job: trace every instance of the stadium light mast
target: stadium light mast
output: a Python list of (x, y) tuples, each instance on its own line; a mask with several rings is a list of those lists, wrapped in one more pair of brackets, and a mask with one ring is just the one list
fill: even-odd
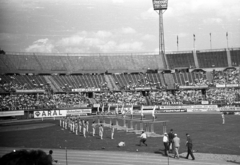
[(163, 17), (163, 13), (167, 10), (168, 4), (168, 0), (152, 0), (153, 4), (153, 6), (154, 10), (158, 13), (159, 17), (159, 55), (162, 55), (163, 57), (164, 67), (168, 69), (169, 69), (168, 62), (167, 64), (167, 59), (165, 53), (165, 49), (164, 34)]

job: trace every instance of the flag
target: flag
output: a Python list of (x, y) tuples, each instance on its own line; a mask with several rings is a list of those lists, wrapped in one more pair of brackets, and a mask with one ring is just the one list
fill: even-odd
[(110, 111), (110, 105), (108, 105), (108, 114)]
[(226, 32), (226, 38), (228, 38), (228, 32)]
[(141, 116), (143, 116), (143, 104), (141, 107)]
[(115, 110), (116, 116), (118, 113), (118, 103), (117, 106)]
[(133, 115), (133, 104), (130, 110), (131, 115)]
[(195, 42), (195, 34), (193, 34), (193, 38)]
[(178, 34), (177, 36), (177, 45), (178, 43)]
[(155, 115), (156, 105), (155, 105), (152, 112), (152, 116), (155, 117)]
[(121, 113), (124, 114), (124, 104), (123, 104), (121, 109)]
[(104, 112), (104, 104), (102, 107), (102, 112)]

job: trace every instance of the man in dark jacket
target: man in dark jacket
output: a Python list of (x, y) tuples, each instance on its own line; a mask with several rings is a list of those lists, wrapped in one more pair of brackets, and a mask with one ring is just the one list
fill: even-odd
[(192, 160), (195, 160), (195, 156), (194, 158), (192, 147), (193, 147), (192, 140), (190, 137), (191, 136), (187, 133), (186, 135), (187, 139), (186, 144), (188, 151), (186, 158), (187, 160), (190, 154), (192, 158)]
[(173, 139), (174, 137), (173, 130), (172, 128), (168, 134), (169, 144), (169, 146), (168, 144), (170, 151), (171, 153), (173, 149)]

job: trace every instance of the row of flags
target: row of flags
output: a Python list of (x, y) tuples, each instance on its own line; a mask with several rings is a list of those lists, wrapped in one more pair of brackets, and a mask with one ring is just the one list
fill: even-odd
[[(196, 41), (196, 36), (197, 35), (193, 34), (193, 40)], [(179, 42), (179, 38), (177, 34), (177, 45)], [(228, 32), (226, 32), (226, 37), (228, 40)], [(210, 34), (210, 40), (211, 38), (211, 32)]]

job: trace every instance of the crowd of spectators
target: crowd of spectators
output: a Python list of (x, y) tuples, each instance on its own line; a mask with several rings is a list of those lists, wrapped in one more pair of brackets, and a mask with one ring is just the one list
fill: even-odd
[(240, 89), (228, 88), (212, 88), (206, 91), (206, 100), (207, 100), (212, 104), (231, 104), (235, 102), (235, 101), (239, 101), (240, 91)]
[(155, 104), (193, 104), (202, 103), (200, 102), (204, 99), (204, 95), (203, 95), (201, 90), (179, 90), (177, 91), (158, 91), (150, 92), (150, 98), (152, 103)]
[(240, 80), (239, 75), (239, 70), (234, 68), (229, 68), (231, 69), (227, 69), (223, 71), (213, 71), (213, 82), (215, 85), (218, 84), (222, 85), (227, 84), (239, 84)]
[(114, 104), (126, 104), (141, 105), (145, 105), (147, 104), (146, 97), (143, 96), (141, 92), (134, 91), (136, 92), (108, 92), (96, 94), (95, 97), (96, 102), (102, 104), (109, 104), (107, 103)]
[(37, 90), (39, 89), (48, 90), (48, 88), (49, 88), (47, 84), (39, 84), (34, 81), (36, 80), (31, 80), (31, 84), (27, 83), (22, 83), (22, 84), (17, 82), (15, 79), (15, 77), (11, 76), (10, 77), (11, 81), (4, 81), (0, 76), (0, 87), (1, 91), (6, 92), (13, 92), (17, 90)]
[(7, 95), (0, 95), (0, 110), (13, 110), (34, 109), (51, 109), (69, 107), (77, 107), (81, 105), (88, 105), (90, 104), (90, 100), (83, 94), (55, 94), (51, 95), (45, 94), (11, 94)]
[[(102, 92), (98, 92), (93, 95), (93, 99), (88, 98), (85, 93), (74, 93), (68, 92), (61, 94), (51, 93), (47, 92), (50, 86), (38, 84), (39, 85), (26, 84), (20, 85), (15, 81), (5, 82), (0, 79), (0, 91), (10, 92), (0, 95), (0, 110), (11, 110), (34, 109), (51, 109), (65, 107), (76, 107), (79, 105), (89, 105), (93, 103), (101, 104), (126, 104), (141, 105), (156, 104), (160, 105), (169, 104), (201, 104), (201, 101), (207, 101), (211, 104), (218, 104), (222, 103), (231, 104), (236, 101), (240, 101), (240, 89), (234, 88), (216, 88), (210, 87), (204, 91), (199, 89), (194, 89), (182, 90), (180, 89), (169, 91), (162, 87), (157, 89), (160, 85), (152, 82), (148, 79), (144, 79), (144, 83), (134, 83), (130, 81), (124, 90), (118, 91), (112, 91), (108, 89), (106, 81), (101, 87), (105, 87)], [(196, 79), (193, 83), (187, 82), (184, 84), (191, 86), (197, 86), (217, 84), (239, 84), (239, 70), (233, 68), (222, 71), (213, 71), (213, 79), (211, 82), (202, 76)], [(31, 94), (15, 93), (14, 90), (24, 90), (26, 89), (44, 89), (45, 93), (39, 94)], [(138, 87), (150, 87), (150, 91), (146, 95), (142, 92), (135, 89)]]

